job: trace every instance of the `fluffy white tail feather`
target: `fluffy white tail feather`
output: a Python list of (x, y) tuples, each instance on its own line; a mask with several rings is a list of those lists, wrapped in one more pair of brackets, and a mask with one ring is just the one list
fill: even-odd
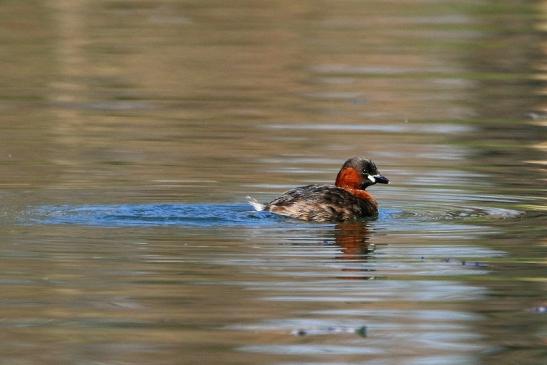
[(248, 202), (256, 211), (263, 211), (265, 207), (265, 205), (261, 203), (260, 203), (255, 199), (249, 196), (247, 196)]

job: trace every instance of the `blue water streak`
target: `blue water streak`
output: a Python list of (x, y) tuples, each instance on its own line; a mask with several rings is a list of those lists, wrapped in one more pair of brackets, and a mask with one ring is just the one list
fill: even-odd
[[(19, 223), (23, 224), (54, 225), (75, 225), (105, 227), (145, 227), (168, 226), (199, 227), (285, 227), (289, 224), (292, 228), (318, 226), (330, 226), (334, 224), (320, 224), (283, 217), (264, 211), (260, 212), (256, 211), (248, 204), (185, 204), (181, 203), (161, 204), (117, 204), (45, 205), (29, 209), (19, 218)], [(363, 219), (367, 222), (374, 222), (374, 229), (394, 231), (415, 231), (419, 226), (422, 231), (433, 231), (440, 232), (479, 229), (468, 224), (462, 225), (468, 217), (485, 216), (495, 217), (499, 215), (496, 211), (472, 208), (447, 210), (432, 213), (408, 211), (403, 209), (386, 207), (381, 209), (377, 218)], [(503, 218), (508, 217), (504, 212)]]
[(36, 224), (78, 225), (112, 227), (151, 226), (181, 226), (200, 227), (223, 226), (261, 226), (278, 224), (281, 218), (267, 212), (257, 212), (250, 206), (246, 204), (113, 204), (105, 205), (92, 204), (88, 205), (58, 205), (42, 206), (29, 211), (26, 217), (27, 223)]

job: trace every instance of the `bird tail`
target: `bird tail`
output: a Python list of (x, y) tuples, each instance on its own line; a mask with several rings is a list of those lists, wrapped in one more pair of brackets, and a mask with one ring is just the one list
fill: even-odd
[(261, 203), (260, 203), (255, 199), (249, 196), (247, 196), (248, 202), (256, 211), (262, 211), (265, 209), (265, 205)]

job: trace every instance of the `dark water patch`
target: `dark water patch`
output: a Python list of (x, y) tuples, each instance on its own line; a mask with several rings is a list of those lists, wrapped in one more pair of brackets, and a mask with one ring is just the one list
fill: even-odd
[(276, 332), (282, 334), (290, 334), (296, 336), (312, 336), (341, 335), (348, 334), (363, 337), (367, 337), (367, 329), (365, 325), (360, 324), (346, 320), (305, 319), (293, 318), (294, 319), (277, 320), (247, 325), (235, 325), (223, 328), (227, 330), (244, 331), (265, 332), (263, 331)]
[(94, 102), (82, 103), (57, 102), (49, 104), (55, 107), (68, 109), (98, 111), (126, 112), (142, 110), (146, 110), (153, 109), (153, 106), (148, 102), (141, 101), (135, 100), (103, 100)]
[(298, 336), (323, 335), (342, 334), (356, 334), (362, 337), (366, 337), (366, 326), (353, 327), (329, 326), (328, 327), (308, 328), (301, 328), (291, 331), (291, 334)]

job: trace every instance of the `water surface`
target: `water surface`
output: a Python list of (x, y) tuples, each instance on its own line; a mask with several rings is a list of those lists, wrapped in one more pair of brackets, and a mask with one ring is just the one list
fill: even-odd
[[(545, 230), (545, 8), (540, 2), (488, 1), (415, 1), (271, 2), (167, 1), (149, 2), (56, 0), (49, 2), (3, 2), (0, 6), (0, 38), (3, 48), (0, 100), (0, 235), (0, 324), (1, 330), (0, 359), (9, 364), (370, 364), (540, 364), (546, 361)], [(264, 202), (297, 185), (332, 182), (343, 161), (354, 154), (372, 158), (393, 184), (369, 188), (380, 202), (379, 218), (338, 224), (307, 223), (255, 211), (246, 202), (248, 194)]]

